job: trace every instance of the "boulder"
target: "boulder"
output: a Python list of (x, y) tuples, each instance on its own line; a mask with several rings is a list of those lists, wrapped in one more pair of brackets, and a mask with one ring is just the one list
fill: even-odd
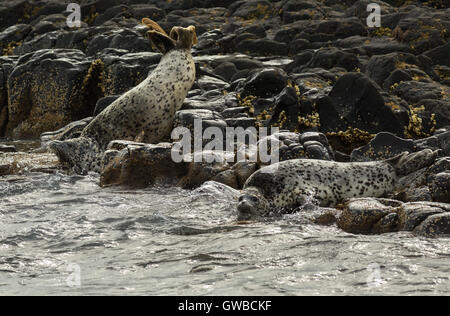
[(98, 74), (94, 71), (91, 63), (81, 51), (60, 49), (56, 50), (42, 50), (22, 56), (8, 79), (8, 123), (5, 131), (7, 136), (17, 138), (35, 138), (44, 132), (57, 130), (71, 122), (79, 120), (92, 115), (97, 100), (95, 95), (102, 93), (97, 91), (99, 80)]

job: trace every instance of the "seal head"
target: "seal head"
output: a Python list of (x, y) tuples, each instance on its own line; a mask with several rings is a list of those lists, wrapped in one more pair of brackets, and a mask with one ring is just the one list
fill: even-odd
[(252, 219), (261, 218), (267, 215), (270, 211), (269, 203), (262, 193), (255, 187), (250, 187), (245, 189), (239, 198), (239, 201), (237, 209), (238, 211), (238, 220), (243, 221)]

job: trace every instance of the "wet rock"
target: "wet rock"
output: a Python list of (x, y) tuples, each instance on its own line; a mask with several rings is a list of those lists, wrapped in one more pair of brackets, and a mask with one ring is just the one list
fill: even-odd
[(49, 173), (57, 171), (59, 164), (59, 160), (55, 154), (45, 153), (31, 153), (15, 152), (3, 153), (2, 154), (0, 150), (0, 176), (11, 175), (25, 175), (34, 172), (45, 172)]
[(287, 44), (268, 39), (264, 38), (265, 39), (248, 39), (240, 41), (236, 46), (236, 50), (240, 52), (247, 53), (251, 53), (258, 56), (275, 56), (286, 55), (288, 52), (288, 46)]
[(429, 185), (431, 193), (432, 196), (434, 201), (439, 202), (450, 203), (450, 172), (442, 172), (437, 174), (432, 178), (432, 179), (431, 183)]
[(334, 67), (340, 67), (344, 68), (348, 71), (356, 71), (360, 66), (358, 59), (355, 54), (348, 52), (342, 50), (337, 48), (324, 48), (319, 50), (312, 56), (311, 60), (307, 63), (305, 67), (310, 68), (319, 68), (330, 69)]
[(356, 162), (372, 161), (377, 160), (381, 160), (391, 158), (396, 156), (404, 152), (408, 152), (410, 153), (416, 151), (416, 146), (413, 140), (409, 140), (401, 138), (391, 133), (381, 132), (376, 135), (368, 144), (352, 151), (351, 156), (351, 161)]
[(329, 95), (330, 98), (333, 102), (335, 108), (341, 117), (343, 117), (351, 126), (370, 133), (376, 133), (384, 131), (399, 135), (403, 133), (403, 125), (394, 114), (390, 108), (386, 106), (383, 99), (374, 83), (367, 77), (363, 74), (359, 73), (347, 73), (338, 79)]
[(142, 144), (138, 145), (127, 145), (125, 149), (120, 150), (119, 154), (106, 165), (101, 172), (100, 185), (103, 186), (120, 185), (130, 187), (146, 187), (150, 185), (161, 184), (175, 184), (187, 173), (187, 166), (183, 163), (176, 163), (171, 159), (172, 144), (162, 143), (155, 145)]
[(400, 230), (407, 231), (412, 231), (431, 215), (439, 214), (443, 212), (441, 208), (419, 202), (420, 203), (409, 203), (405, 204), (398, 210), (399, 220), (399, 224)]
[(17, 150), (15, 146), (11, 145), (4, 145), (0, 144), (0, 153), (6, 153), (17, 152)]
[(268, 125), (272, 126), (276, 125), (289, 130), (294, 130), (298, 125), (298, 118), (300, 114), (300, 107), (296, 90), (292, 87), (286, 87), (281, 92), (274, 100), (272, 116), (268, 124)]
[(445, 156), (449, 156), (450, 154), (450, 132), (443, 132), (427, 138), (419, 139), (414, 141), (416, 145), (419, 150), (428, 149), (437, 150), (441, 150), (443, 155)]
[(253, 127), (255, 127), (256, 120), (253, 118), (248, 118), (245, 117), (241, 118), (235, 118), (227, 119), (225, 120), (228, 126), (233, 128), (242, 127), (243, 129), (247, 129)]
[(446, 213), (431, 215), (417, 227), (414, 231), (415, 234), (421, 236), (433, 238), (437, 238), (448, 237), (450, 236), (450, 212), (446, 212)]
[(434, 119), (432, 123), (434, 125), (435, 129), (439, 129), (450, 125), (450, 100), (444, 97), (442, 100), (436, 99), (421, 99), (417, 102), (416, 106), (419, 108), (423, 107), (425, 111), (421, 111), (420, 115), (424, 122), (425, 120), (433, 115)]
[(152, 48), (150, 40), (146, 39), (139, 33), (129, 29), (121, 29), (112, 31), (108, 32), (103, 32), (92, 38), (89, 42), (86, 48), (86, 53), (88, 56), (92, 56), (98, 53), (107, 48), (127, 50), (130, 53), (134, 53), (154, 51), (155, 52)]
[(372, 231), (373, 232), (377, 234), (382, 234), (387, 233), (394, 232), (398, 231), (398, 224), (399, 218), (398, 214), (394, 213), (389, 213), (381, 219), (373, 226)]
[(286, 87), (287, 83), (287, 77), (286, 73), (282, 70), (278, 68), (269, 68), (258, 71), (254, 74), (248, 79), (246, 81), (241, 91), (240, 90), (241, 97), (254, 96), (265, 98), (273, 96), (278, 94)]
[(34, 138), (45, 132), (59, 129), (69, 123), (92, 115), (96, 100), (92, 93), (98, 83), (94, 73), (88, 73), (92, 63), (88, 61), (82, 52), (75, 50), (63, 50), (43, 50), (23, 56), (9, 77), (8, 82), (8, 95), (9, 99), (8, 116), (8, 123), (6, 127), (6, 135), (15, 138)]
[(186, 161), (191, 161), (187, 167), (187, 173), (179, 183), (180, 186), (186, 189), (193, 189), (212, 179), (220, 180), (221, 179), (226, 182), (226, 177), (215, 177), (221, 173), (230, 169), (235, 160), (235, 156), (234, 152), (230, 152), (208, 151), (206, 150), (202, 152), (196, 152), (185, 157)]
[(433, 100), (437, 100), (442, 99), (443, 95), (442, 96), (443, 88), (439, 84), (432, 82), (427, 82), (409, 81), (407, 82), (402, 82), (394, 88), (394, 93), (410, 103), (416, 103), (422, 100), (429, 99)]
[(8, 44), (10, 45), (14, 43), (18, 43), (22, 41), (30, 32), (33, 28), (29, 25), (25, 24), (17, 24), (6, 29), (2, 32), (0, 34), (0, 52), (9, 50), (8, 49)]
[(207, 91), (215, 89), (225, 89), (228, 85), (228, 83), (220, 79), (209, 76), (202, 76), (202, 77), (198, 79), (197, 83), (200, 88)]
[[(413, 70), (421, 70), (436, 80), (436, 74), (429, 63), (425, 60), (417, 57), (412, 54), (395, 52), (387, 54), (372, 56), (367, 63), (365, 73), (380, 86), (383, 86), (387, 91), (392, 87), (387, 80), (390, 76), (396, 76), (399, 77), (399, 74), (393, 74), (394, 71), (401, 70), (412, 78), (414, 74), (409, 72)], [(392, 77), (388, 81), (392, 81), (394, 85), (396, 80)], [(402, 73), (402, 79), (406, 79), (405, 75)]]
[(175, 117), (174, 128), (180, 127), (184, 127), (189, 129), (194, 138), (196, 134), (194, 129), (195, 121), (201, 122), (202, 129), (198, 131), (203, 134), (206, 129), (210, 127), (214, 127), (218, 128), (222, 131), (225, 136), (225, 131), (227, 124), (223, 118), (219, 113), (213, 111), (207, 110), (197, 109), (199, 110), (183, 110), (176, 112)]
[(222, 77), (228, 81), (230, 81), (236, 73), (238, 71), (234, 63), (230, 62), (224, 62), (222, 63), (214, 69), (214, 73)]
[(273, 13), (273, 7), (272, 3), (266, 0), (251, 0), (249, 1), (238, 1), (232, 5), (229, 9), (231, 14), (236, 17), (240, 17), (247, 20), (256, 19), (261, 19), (270, 17)]
[(420, 53), (443, 45), (447, 43), (448, 39), (446, 23), (442, 23), (442, 20), (448, 21), (445, 10), (438, 10), (434, 12), (431, 12), (427, 10), (422, 10), (418, 15), (412, 15), (400, 20), (394, 30), (394, 36), (401, 42), (409, 43), (416, 53)]
[(428, 56), (432, 61), (434, 65), (444, 65), (450, 67), (450, 56), (448, 53), (450, 50), (450, 43), (447, 43), (443, 45), (435, 48), (431, 50), (424, 52), (424, 55)]
[(220, 92), (220, 96), (210, 97), (205, 95), (197, 96), (190, 98), (186, 99), (183, 105), (182, 110), (208, 110), (217, 112), (221, 113), (225, 118), (224, 111), (234, 111), (235, 106), (237, 106), (238, 102), (237, 98), (235, 93), (231, 93), (224, 95)]
[[(363, 198), (365, 199), (351, 199), (346, 205), (338, 221), (338, 226), (347, 232), (359, 234), (369, 234), (374, 232), (374, 228), (379, 221), (389, 214), (394, 212), (394, 207), (402, 205), (401, 203), (396, 201), (381, 199)], [(375, 229), (380, 229), (377, 226)]]

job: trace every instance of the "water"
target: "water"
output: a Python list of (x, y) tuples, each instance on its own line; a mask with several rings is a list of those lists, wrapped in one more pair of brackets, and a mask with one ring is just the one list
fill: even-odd
[(21, 295), (301, 295), (424, 295), (450, 295), (450, 239), (432, 239), (418, 238), (406, 233), (371, 236), (358, 236), (345, 233), (334, 227), (323, 227), (305, 224), (300, 215), (290, 215), (275, 221), (245, 225), (235, 225), (235, 205), (231, 194), (224, 195), (191, 192), (173, 188), (157, 188), (134, 191), (118, 189), (100, 189), (97, 176), (91, 175), (85, 177), (54, 174), (35, 173), (24, 177), (13, 176), (0, 178), (0, 294)]

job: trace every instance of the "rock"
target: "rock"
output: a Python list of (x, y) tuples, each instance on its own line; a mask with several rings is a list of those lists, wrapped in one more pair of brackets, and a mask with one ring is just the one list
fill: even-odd
[[(105, 49), (108, 48), (125, 50), (131, 53), (147, 52), (152, 51), (151, 42), (147, 39), (137, 32), (129, 29), (121, 29), (117, 30), (114, 30), (108, 33), (104, 32), (92, 38), (89, 42), (86, 48), (86, 53), (89, 57), (95, 55)], [(153, 50), (155, 52), (158, 50)]]
[[(187, 165), (184, 163), (175, 163), (171, 157), (172, 144), (162, 143), (155, 145), (142, 144), (136, 145), (127, 145), (125, 149), (120, 150), (120, 153), (105, 166), (101, 172), (100, 185), (104, 187), (114, 185), (118, 185), (137, 188), (158, 184), (177, 184), (180, 179), (187, 173)], [(109, 147), (108, 150), (114, 149)]]
[(434, 115), (435, 129), (439, 129), (446, 126), (450, 126), (450, 100), (447, 98), (443, 98), (442, 100), (436, 99), (420, 99), (417, 103), (417, 108), (424, 107), (424, 111), (420, 113), (422, 117), (428, 118)]
[(448, 42), (447, 27), (442, 22), (442, 20), (449, 21), (445, 11), (446, 10), (440, 10), (435, 13), (427, 10), (417, 11), (417, 15), (411, 15), (406, 18), (400, 20), (394, 30), (394, 36), (401, 42), (409, 43), (416, 53), (421, 53), (445, 44)]
[(433, 200), (437, 202), (450, 203), (450, 172), (443, 172), (436, 174), (432, 179), (431, 183), (429, 185), (431, 193)]
[(399, 226), (400, 230), (405, 231), (412, 231), (430, 216), (433, 215), (442, 213), (443, 211), (441, 208), (424, 203), (419, 202), (417, 203), (407, 203), (400, 207), (397, 212), (399, 216)]
[(399, 218), (398, 214), (394, 213), (389, 213), (381, 219), (373, 226), (372, 231), (373, 233), (380, 234), (388, 233), (393, 232), (397, 232), (398, 230), (398, 224)]
[[(195, 152), (184, 159), (192, 161), (188, 164), (186, 176), (178, 184), (185, 189), (192, 189), (197, 187), (210, 180), (214, 179), (219, 180), (220, 178), (216, 176), (225, 171), (229, 170), (235, 160), (235, 155), (233, 152), (206, 151), (200, 152)], [(209, 159), (213, 162), (208, 162)], [(225, 180), (225, 177), (221, 178)]]
[(264, 38), (265, 39), (248, 39), (240, 41), (236, 46), (236, 50), (243, 53), (251, 53), (258, 56), (274, 56), (287, 55), (288, 51), (288, 46), (287, 44)]
[(174, 124), (174, 128), (180, 127), (184, 127), (188, 128), (191, 132), (192, 138), (196, 137), (194, 126), (196, 121), (201, 122), (201, 130), (198, 130), (203, 134), (207, 128), (211, 127), (215, 127), (220, 129), (226, 136), (225, 131), (227, 124), (223, 118), (219, 113), (213, 111), (207, 110), (200, 110), (183, 110), (176, 112)]
[(441, 238), (450, 236), (450, 212), (446, 212), (446, 213), (431, 215), (417, 227), (414, 231), (415, 234), (421, 236), (432, 238)]
[(82, 52), (75, 50), (41, 50), (35, 53), (27, 54), (21, 58), (8, 79), (8, 95), (9, 99), (8, 116), (8, 123), (6, 127), (6, 135), (15, 138), (35, 138), (44, 132), (56, 130), (70, 123), (92, 115), (96, 101), (94, 92), (99, 80), (96, 73), (92, 71), (91, 62), (86, 61), (86, 57)]
[(58, 171), (59, 161), (55, 154), (45, 153), (31, 153), (15, 152), (1, 153), (0, 151), (0, 176), (13, 175), (25, 175), (34, 172), (43, 172), (50, 173)]
[(358, 59), (355, 54), (336, 48), (323, 48), (314, 53), (310, 61), (306, 65), (305, 67), (310, 68), (319, 68), (330, 69), (334, 67), (340, 67), (344, 68), (348, 71), (356, 71), (360, 66)]
[(256, 19), (266, 19), (270, 17), (273, 13), (273, 7), (272, 3), (266, 0), (250, 0), (248, 1), (238, 1), (231, 6), (229, 10), (232, 15), (236, 17), (240, 17), (247, 20)]
[(401, 138), (397, 136), (390, 133), (385, 132), (381, 132), (376, 135), (368, 144), (352, 151), (351, 156), (351, 162), (359, 162), (381, 160), (391, 158), (396, 156), (404, 152), (413, 152), (417, 149), (414, 141)]
[(432, 60), (433, 64), (438, 65), (444, 65), (450, 67), (450, 56), (448, 53), (450, 50), (450, 42), (447, 43), (425, 52), (423, 54), (427, 56)]
[(234, 128), (241, 127), (244, 129), (255, 127), (256, 120), (253, 118), (248, 118), (245, 117), (241, 118), (235, 118), (227, 119), (225, 120), (228, 126)]
[[(371, 133), (378, 133), (384, 131), (399, 135), (403, 134), (403, 127), (390, 108), (386, 106), (383, 99), (374, 83), (362, 73), (347, 73), (338, 79), (329, 95), (331, 100), (340, 117), (342, 117), (353, 127)], [(338, 116), (336, 119), (339, 120)]]
[(0, 144), (0, 153), (8, 153), (17, 152), (17, 150), (15, 146), (13, 145), (6, 145)]
[(215, 97), (210, 97), (205, 95), (197, 96), (190, 98), (186, 99), (183, 105), (182, 110), (207, 110), (220, 113), (224, 116), (223, 112), (228, 110), (233, 112), (234, 107), (238, 105), (238, 101), (235, 93), (231, 93), (224, 95), (221, 92), (220, 95)]
[(439, 84), (432, 82), (427, 82), (409, 81), (407, 82), (402, 82), (394, 88), (394, 93), (396, 94), (408, 102), (413, 104), (425, 99), (438, 100), (443, 98), (442, 92), (443, 88)]
[[(408, 73), (412, 70), (421, 70), (431, 77), (437, 79), (437, 75), (426, 60), (418, 58), (412, 54), (395, 52), (387, 54), (372, 56), (367, 63), (365, 73), (380, 86), (384, 87), (388, 91), (391, 87), (388, 82), (391, 81), (395, 84), (395, 80), (391, 76), (399, 76), (398, 74), (394, 75), (393, 72), (396, 70), (401, 70), (410, 77), (413, 77), (413, 73)], [(406, 79), (405, 75), (403, 74), (401, 79)], [(386, 79), (390, 77), (390, 81)]]
[(251, 77), (247, 79), (241, 91), (240, 90), (241, 97), (254, 96), (265, 98), (273, 96), (278, 94), (286, 87), (287, 83), (287, 77), (286, 73), (282, 70), (277, 68), (269, 68), (255, 72)]
[(443, 132), (427, 138), (419, 139), (414, 141), (416, 145), (419, 150), (428, 149), (437, 150), (441, 150), (443, 155), (448, 156), (450, 155), (450, 132)]
[(373, 233), (375, 225), (382, 219), (389, 214), (394, 212), (394, 207), (398, 207), (402, 203), (395, 201), (382, 199), (365, 198), (361, 199), (351, 199), (346, 205), (338, 221), (338, 226), (347, 232), (358, 234), (368, 234)]
[(214, 69), (214, 73), (220, 76), (228, 81), (230, 81), (232, 78), (236, 73), (238, 71), (234, 63), (230, 62), (224, 62), (222, 63)]
[(228, 85), (228, 83), (222, 80), (209, 76), (202, 76), (202, 77), (198, 79), (197, 83), (199, 87), (203, 90), (207, 91), (215, 89), (225, 89)]
[(29, 25), (25, 24), (17, 24), (6, 29), (2, 32), (0, 34), (0, 52), (6, 52), (8, 49), (8, 45), (21, 42), (28, 35), (32, 29), (33, 28)]

